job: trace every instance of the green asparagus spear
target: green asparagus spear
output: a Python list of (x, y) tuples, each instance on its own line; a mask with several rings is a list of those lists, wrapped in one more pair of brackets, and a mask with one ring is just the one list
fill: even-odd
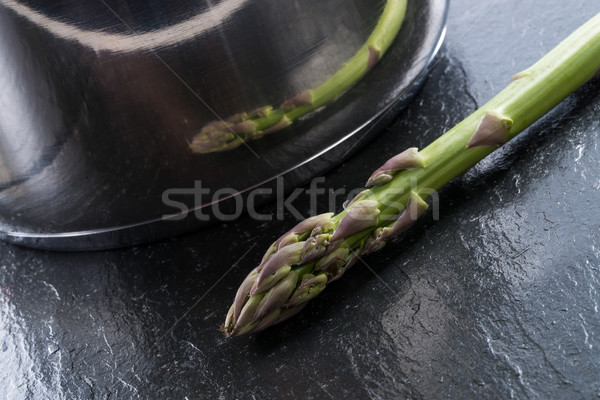
[(372, 174), (367, 183), (371, 188), (361, 192), (339, 215), (325, 214), (307, 219), (285, 234), (269, 248), (260, 265), (251, 272), (241, 285), (222, 329), (229, 337), (257, 331), (284, 320), (296, 313), (325, 288), (327, 284), (339, 278), (361, 255), (381, 249), (388, 238), (417, 219), (429, 207), (425, 201), (432, 193), (454, 178), (464, 173), (482, 159), (532, 124), (575, 90), (600, 73), (600, 13), (572, 34), (549, 53), (531, 67), (515, 75), (506, 88), (460, 123), (421, 151), (411, 148), (390, 159)]
[(378, 62), (396, 37), (404, 19), (406, 8), (406, 0), (386, 0), (386, 4), (374, 29), (367, 40), (354, 56), (349, 60), (332, 76), (316, 88), (306, 90), (284, 102), (278, 110), (270, 106), (266, 106), (250, 112), (237, 114), (223, 121), (214, 121), (207, 124), (202, 129), (192, 140), (189, 148), (196, 153), (208, 153), (228, 150), (237, 147), (246, 141), (256, 139), (284, 128), (292, 124), (294, 120), (324, 105), (328, 102), (336, 99), (339, 95), (357, 82)]

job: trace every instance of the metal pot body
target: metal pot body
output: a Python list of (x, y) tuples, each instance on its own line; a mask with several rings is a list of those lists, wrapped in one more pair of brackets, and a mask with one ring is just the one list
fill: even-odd
[[(165, 199), (165, 192), (182, 189), (180, 201), (188, 211), (211, 204), (213, 197), (186, 196), (199, 182), (212, 193), (227, 187), (227, 193), (244, 193), (293, 170), (286, 184), (291, 187), (338, 162), (330, 150), (347, 153), (358, 139), (348, 140), (407, 92), (422, 74), (441, 38), (447, 2), (437, 0), (411, 6), (396, 46), (406, 46), (417, 37), (417, 50), (400, 69), (411, 72), (403, 77), (374, 72), (332, 105), (277, 133), (221, 153), (193, 154), (188, 143), (207, 123), (266, 105), (274, 105), (327, 79), (364, 43), (381, 13), (381, 3), (368, 0), (310, 0), (298, 1), (262, 0), (181, 1), (177, 2), (120, 0), (93, 2), (0, 0), (0, 229), (3, 239), (36, 247), (74, 249), (121, 246), (183, 232), (209, 223), (184, 213), (165, 224), (165, 217), (181, 212)], [(373, 103), (371, 91), (378, 83), (386, 88)], [(417, 22), (428, 20), (436, 27), (418, 31)], [(402, 50), (391, 51), (390, 68)]]

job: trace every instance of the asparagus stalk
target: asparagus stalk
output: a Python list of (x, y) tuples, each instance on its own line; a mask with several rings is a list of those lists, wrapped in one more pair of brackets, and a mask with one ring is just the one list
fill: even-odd
[(258, 331), (288, 318), (299, 311), (329, 283), (337, 279), (354, 264), (360, 255), (375, 251), (384, 246), (387, 239), (416, 220), (428, 207), (425, 200), (435, 191), (451, 180), (467, 171), (479, 161), (511, 139), (549, 111), (570, 94), (600, 72), (600, 13), (572, 34), (549, 53), (531, 67), (515, 75), (506, 88), (464, 120), (421, 151), (411, 148), (390, 159), (372, 174), (367, 183), (371, 188), (362, 192), (338, 214), (324, 214), (305, 220), (277, 240), (268, 250), (259, 266), (254, 269), (243, 282), (229, 311), (222, 329), (228, 337)]
[(379, 19), (374, 29), (367, 40), (352, 58), (342, 65), (340, 69), (327, 80), (314, 89), (309, 89), (283, 102), (279, 109), (268, 106), (262, 107), (248, 113), (237, 114), (223, 121), (213, 121), (204, 126), (199, 133), (195, 136), (190, 144), (190, 149), (196, 153), (208, 153), (228, 150), (237, 147), (246, 141), (256, 139), (284, 128), (292, 124), (294, 120), (336, 99), (339, 95), (357, 82), (377, 63), (388, 49), (399, 31), (405, 16), (407, 0), (386, 0), (385, 6)]

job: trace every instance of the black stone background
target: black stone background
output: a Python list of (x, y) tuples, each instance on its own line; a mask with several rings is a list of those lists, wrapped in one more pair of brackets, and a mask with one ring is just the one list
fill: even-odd
[[(261, 334), (228, 340), (218, 330), (238, 285), (272, 240), (296, 222), (288, 212), (284, 221), (257, 222), (248, 217), (189, 235), (135, 248), (92, 253), (51, 253), (0, 244), (0, 325), (0, 393), (8, 399), (31, 398), (281, 399), (292, 398), (597, 398), (600, 394), (600, 321), (598, 311), (600, 280), (600, 147), (600, 82), (588, 84), (528, 131), (441, 191), (440, 221), (429, 214), (382, 251), (366, 258), (369, 267), (359, 264), (319, 296), (298, 316)], [(526, 68), (600, 9), (596, 0), (512, 0), (488, 1), (452, 0), (447, 39), (429, 79), (412, 104), (377, 139), (326, 175), (326, 189), (360, 187), (372, 170), (395, 153), (410, 146), (423, 147), (498, 92), (516, 72)], [(300, 196), (293, 204), (304, 214), (309, 210), (308, 197)], [(261, 208), (263, 214), (276, 213), (275, 203)], [(316, 211), (325, 212), (328, 206), (323, 199)]]

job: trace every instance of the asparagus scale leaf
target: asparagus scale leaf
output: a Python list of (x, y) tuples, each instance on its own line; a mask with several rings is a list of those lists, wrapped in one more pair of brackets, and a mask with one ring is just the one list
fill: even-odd
[(506, 88), (464, 120), (421, 151), (411, 148), (390, 159), (372, 174), (367, 184), (372, 187), (362, 192), (337, 215), (325, 214), (303, 221), (275, 242), (266, 253), (261, 264), (250, 273), (239, 289), (221, 330), (229, 337), (257, 331), (282, 321), (298, 312), (331, 282), (337, 279), (364, 254), (380, 249), (391, 236), (412, 223), (427, 209), (426, 199), (449, 181), (464, 173), (486, 156), (521, 132), (549, 111), (570, 94), (600, 72), (600, 14), (597, 14), (531, 67), (515, 75)]
[(225, 151), (235, 148), (247, 141), (257, 139), (285, 128), (292, 124), (294, 120), (334, 100), (343, 92), (360, 80), (381, 58), (390, 46), (400, 29), (405, 17), (407, 0), (386, 0), (385, 5), (374, 29), (359, 50), (328, 79), (313, 89), (307, 89), (285, 101), (276, 109), (271, 106), (264, 106), (247, 113), (239, 113), (222, 121), (213, 121), (205, 125), (199, 133), (195, 135), (190, 144), (191, 151), (195, 153), (207, 153)]

